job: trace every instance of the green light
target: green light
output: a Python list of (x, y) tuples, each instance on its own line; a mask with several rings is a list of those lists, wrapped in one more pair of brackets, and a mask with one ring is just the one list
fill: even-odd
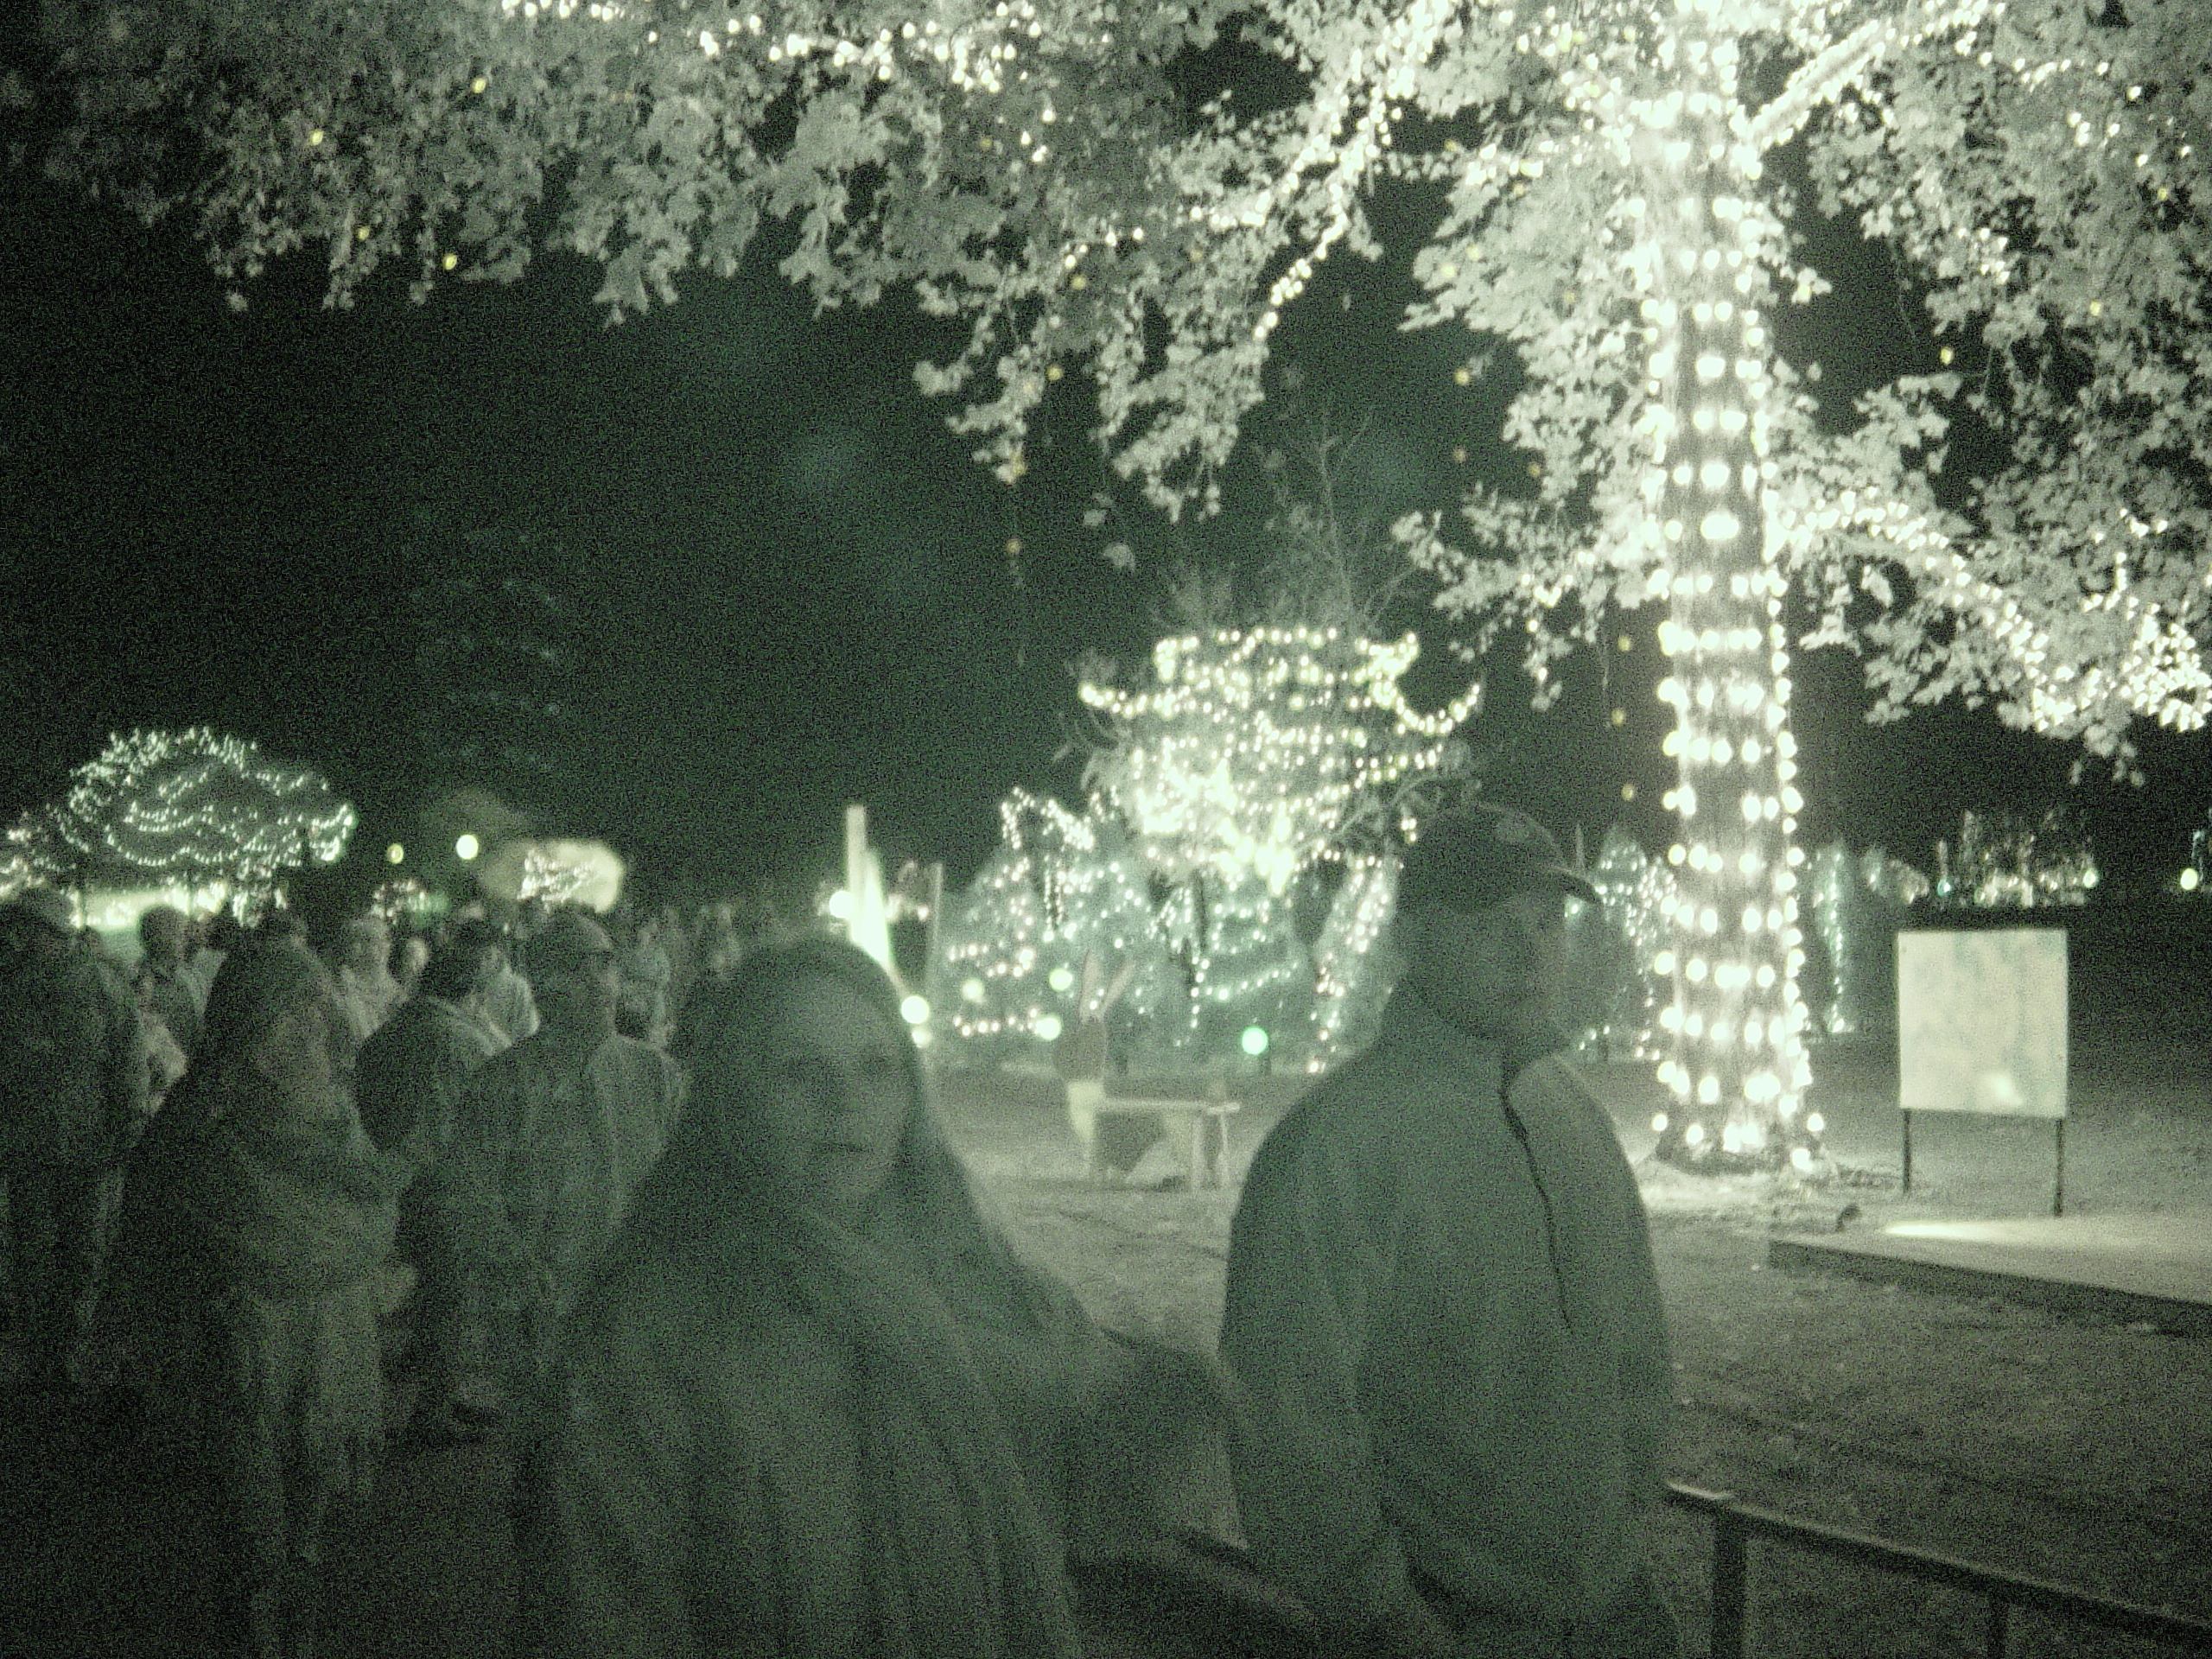
[(404, 861), (405, 849), (402, 843), (396, 842), (387, 847), (385, 855), (388, 862), (396, 866)]
[(477, 857), (480, 850), (480, 844), (477, 836), (469, 833), (463, 833), (456, 841), (454, 847), (455, 855), (461, 861), (472, 861)]
[(1257, 1058), (1268, 1052), (1270, 1041), (1269, 1034), (1264, 1028), (1255, 1025), (1244, 1029), (1240, 1039), (1240, 1046), (1246, 1055)]

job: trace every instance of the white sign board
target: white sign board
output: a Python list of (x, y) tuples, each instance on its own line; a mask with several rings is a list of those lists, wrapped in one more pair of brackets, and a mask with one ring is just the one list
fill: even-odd
[(1900, 1093), (1901, 1109), (2063, 1119), (2067, 1096), (2067, 935), (2062, 928), (1999, 931), (1902, 931), (1897, 935)]

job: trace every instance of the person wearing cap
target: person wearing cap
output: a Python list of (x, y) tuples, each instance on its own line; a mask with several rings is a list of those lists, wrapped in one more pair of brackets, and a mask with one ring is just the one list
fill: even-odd
[[(560, 911), (550, 918), (530, 946), (531, 981), (542, 1024), (537, 1033), (493, 1058), (475, 1075), (456, 1115), (445, 1193), (455, 1240), (474, 1280), (514, 1471), (509, 1507), (518, 1548), (525, 1560), (537, 1557), (546, 1521), (543, 1398), (557, 1337), (626, 1214), (635, 1191), (664, 1152), (682, 1109), (685, 1085), (680, 1067), (659, 1049), (616, 1032), (620, 981), (614, 944), (601, 924), (579, 912)], [(528, 1655), (541, 1646), (545, 1586), (527, 1575), (518, 1584), (517, 1649)]]
[(114, 964), (79, 949), (72, 906), (60, 893), (43, 887), (26, 890), (0, 908), (0, 1173), (7, 1186), (10, 1264), (23, 1340), (25, 1393), (67, 1393), (86, 1334), (119, 1185), (118, 1166), (145, 1122), (150, 1096), (146, 1040), (135, 996)]
[(1243, 1524), (1259, 1561), (1352, 1651), (1398, 1655), (1512, 1655), (1521, 1659), (1672, 1659), (1681, 1649), (1672, 1619), (1642, 1564), (1642, 1522), (1656, 1497), (1672, 1371), (1643, 1209), (1608, 1117), (1567, 1063), (1548, 1008), (1563, 973), (1565, 900), (1597, 895), (1525, 813), (1485, 805), (1433, 814), (1403, 861), (1392, 935), (1404, 967), (1372, 1047), (1320, 1084), (1269, 1134), (1254, 1160), (1233, 1224), (1221, 1352), (1242, 1389), (1232, 1463)]

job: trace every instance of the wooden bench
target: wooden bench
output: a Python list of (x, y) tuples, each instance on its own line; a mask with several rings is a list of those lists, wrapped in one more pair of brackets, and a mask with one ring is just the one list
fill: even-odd
[[(1069, 1121), (1084, 1154), (1086, 1179), (1104, 1185), (1109, 1176), (1123, 1177), (1152, 1141), (1164, 1136), (1184, 1166), (1192, 1188), (1225, 1185), (1229, 1116), (1241, 1109), (1236, 1099), (1108, 1096), (1103, 1079), (1069, 1080), (1065, 1085)], [(1147, 1120), (1152, 1120), (1152, 1131), (1135, 1149), (1127, 1167), (1119, 1166), (1108, 1147), (1115, 1123)]]

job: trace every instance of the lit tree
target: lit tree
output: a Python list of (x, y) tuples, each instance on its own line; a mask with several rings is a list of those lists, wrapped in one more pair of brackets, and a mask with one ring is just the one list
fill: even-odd
[(1387, 644), (1341, 636), (1336, 630), (1257, 628), (1165, 638), (1154, 647), (1152, 685), (1135, 691), (1085, 678), (1077, 696), (1107, 721), (1107, 737), (1086, 766), (1086, 778), (1130, 825), (1150, 866), (1173, 881), (1204, 872), (1231, 888), (1255, 880), (1280, 896), (1303, 869), (1354, 847), (1378, 849), (1410, 827), (1414, 793), (1460, 760), (1451, 735), (1472, 715), (1480, 697), (1476, 688), (1432, 715), (1410, 707), (1399, 684), (1420, 652), (1414, 634)]
[[(1387, 188), (1425, 299), (1405, 321), (1471, 330), (1470, 378), (1493, 339), (1510, 341), (1528, 377), (1504, 435), (1531, 454), (1534, 493), (1472, 496), (1459, 546), (1435, 516), (1401, 526), (1457, 613), (1525, 631), (1541, 702), (1560, 658), (1624, 607), (1666, 607), (1681, 896), (1659, 970), (1673, 977), (1670, 1150), (1771, 1158), (1793, 1142), (1803, 1084), (1789, 652), (1810, 644), (1859, 652), (1881, 719), (1953, 694), (2128, 766), (2135, 721), (2198, 728), (2212, 700), (2202, 658), (2212, 410), (2202, 142), (2212, 12), (2195, 0), (1573, 0), (1537, 10), (1496, 0), (1119, 8), (1104, 0), (787, 4), (768, 17), (623, 4), (321, 0), (277, 10), (182, 0), (158, 10), (54, 3), (48, 32), (77, 79), (79, 118), (56, 160), (89, 185), (194, 211), (219, 270), (243, 278), (293, 247), (324, 248), (340, 302), (385, 257), (404, 256), (422, 292), (448, 271), (512, 277), (538, 232), (607, 263), (601, 300), (619, 315), (669, 297), (683, 269), (733, 270), (763, 214), (799, 221), (787, 272), (833, 305), (912, 279), (928, 309), (973, 323), (969, 346), (920, 383), (970, 399), (959, 420), (1005, 478), (1020, 476), (1027, 424), (1069, 359), (1085, 355), (1100, 397), (1099, 441), (1163, 505), (1209, 505), (1243, 415), (1261, 400), (1270, 335), (1332, 252), (1381, 253), (1369, 203)], [(1824, 291), (1787, 221), (1804, 193), (1885, 244), (1924, 302), (1940, 358), (1837, 410), (1815, 408), (1813, 365), (1782, 354), (1783, 308)], [(1234, 14), (1246, 58), (1274, 60), (1275, 92), (1250, 114), (1225, 95), (1179, 124), (1166, 70)], [(1939, 477), (1947, 442), (1964, 423), (1998, 456), (1970, 486)], [(1818, 618), (1796, 634), (1789, 595)]]
[(1415, 635), (1382, 644), (1324, 628), (1262, 627), (1169, 637), (1154, 645), (1152, 683), (1135, 691), (1085, 678), (1077, 695), (1105, 720), (1105, 734), (1086, 768), (1086, 779), (1128, 824), (1149, 867), (1178, 889), (1163, 920), (1190, 976), (1193, 1030), (1211, 1014), (1216, 1025), (1259, 1024), (1278, 1036), (1293, 1020), (1293, 982), (1316, 983), (1290, 923), (1292, 882), (1325, 860), (1347, 864), (1337, 899), (1347, 913), (1325, 927), (1327, 959), (1314, 1013), (1322, 1054), (1338, 1052), (1344, 1038), (1342, 1005), (1376, 930), (1357, 918), (1363, 906), (1371, 913), (1382, 864), (1414, 830), (1417, 807), (1465, 766), (1465, 747), (1452, 736), (1479, 703), (1478, 687), (1426, 715), (1408, 705), (1399, 683), (1419, 655)]
[(332, 862), (341, 855), (357, 819), (352, 805), (335, 796), (320, 772), (268, 760), (255, 744), (202, 728), (113, 737), (101, 754), (76, 770), (64, 797), (27, 815), (12, 837), (34, 868), (58, 884), (223, 881), (235, 887), (264, 885), (283, 871)]
[(979, 1053), (1050, 1041), (1077, 1019), (1084, 959), (1094, 953), (1107, 976), (1129, 970), (1114, 1011), (1114, 1023), (1139, 1040), (1160, 1026), (1179, 1026), (1184, 997), (1151, 907), (1147, 873), (1121, 825), (1094, 800), (1078, 815), (1052, 799), (1015, 790), (1001, 804), (1001, 844), (949, 911), (940, 944), (950, 999), (944, 1020), (954, 1038)]
[(1344, 860), (1344, 879), (1333, 900), (1313, 951), (1314, 980), (1312, 1048), (1308, 1057), (1309, 1070), (1321, 1071), (1364, 1047), (1375, 1034), (1392, 979), (1379, 969), (1385, 926), (1394, 912), (1401, 860), (1395, 852), (1370, 851), (1353, 853)]
[(1604, 999), (1595, 1009), (1600, 1034), (1609, 1055), (1653, 1058), (1672, 1052), (1669, 1034), (1660, 1025), (1661, 1008), (1651, 967), (1669, 942), (1680, 899), (1674, 871), (1662, 861), (1653, 860), (1637, 842), (1617, 827), (1607, 832), (1590, 868), (1590, 878), (1601, 899), (1602, 919), (1580, 917), (1586, 935), (1624, 943), (1625, 962), (1594, 948), (1584, 955), (1599, 970)]

